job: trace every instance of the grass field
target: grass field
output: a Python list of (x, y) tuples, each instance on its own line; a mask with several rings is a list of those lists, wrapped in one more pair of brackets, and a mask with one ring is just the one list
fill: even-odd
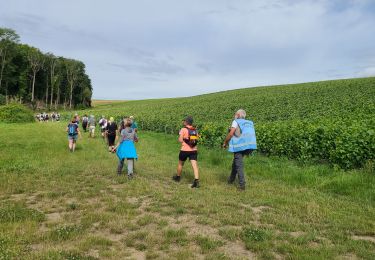
[(80, 140), (75, 153), (68, 152), (65, 130), (66, 124), (62, 123), (0, 124), (0, 259), (221, 259), (373, 259), (375, 252), (375, 180), (373, 175), (365, 170), (349, 171), (336, 171), (325, 165), (303, 165), (281, 158), (256, 155), (246, 159), (247, 191), (239, 192), (236, 187), (225, 184), (231, 164), (231, 155), (221, 150), (200, 149), (199, 162), (201, 177), (201, 188), (193, 190), (188, 187), (194, 176), (189, 166), (185, 168), (181, 184), (172, 182), (171, 177), (175, 172), (179, 147), (175, 136), (141, 131), (138, 149), (140, 159), (136, 164), (136, 178), (130, 181), (124, 176), (116, 176), (117, 157), (106, 151), (104, 142), (100, 138), (88, 139), (86, 135)]

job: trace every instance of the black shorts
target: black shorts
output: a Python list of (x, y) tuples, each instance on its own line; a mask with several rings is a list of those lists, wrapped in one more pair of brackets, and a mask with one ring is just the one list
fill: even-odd
[(116, 135), (109, 135), (107, 136), (108, 140), (108, 145), (110, 146), (114, 146)]
[(197, 151), (180, 151), (179, 156), (179, 160), (182, 161), (186, 161), (188, 157), (190, 161), (193, 160), (197, 161), (198, 153)]

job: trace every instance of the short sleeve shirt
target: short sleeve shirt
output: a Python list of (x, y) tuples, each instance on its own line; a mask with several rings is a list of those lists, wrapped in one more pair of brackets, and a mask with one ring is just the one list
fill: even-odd
[(239, 126), (236, 120), (233, 120), (232, 124), (231, 125), (232, 128), (237, 128)]
[[(194, 147), (190, 147), (187, 143), (183, 142), (182, 141), (182, 145), (180, 150), (183, 151), (197, 151), (197, 146)], [(188, 129), (184, 128), (182, 128), (179, 133), (180, 137), (181, 135), (183, 139), (188, 139), (189, 137), (189, 133)]]

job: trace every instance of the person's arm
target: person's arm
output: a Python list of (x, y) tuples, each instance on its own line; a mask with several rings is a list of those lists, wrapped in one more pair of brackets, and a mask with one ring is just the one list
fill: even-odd
[(183, 139), (184, 133), (184, 129), (181, 129), (179, 135), (178, 141), (181, 143), (185, 142), (184, 141)]
[(227, 147), (229, 142), (234, 135), (234, 134), (236, 130), (236, 128), (232, 127), (231, 128), (225, 139), (223, 144), (223, 148), (226, 148)]

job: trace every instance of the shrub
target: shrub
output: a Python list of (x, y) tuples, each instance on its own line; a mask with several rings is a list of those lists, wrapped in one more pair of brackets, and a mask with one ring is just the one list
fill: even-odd
[(0, 106), (0, 122), (13, 123), (18, 123), (33, 122), (35, 121), (33, 113), (31, 110), (20, 104), (16, 103), (12, 103), (4, 106)]

